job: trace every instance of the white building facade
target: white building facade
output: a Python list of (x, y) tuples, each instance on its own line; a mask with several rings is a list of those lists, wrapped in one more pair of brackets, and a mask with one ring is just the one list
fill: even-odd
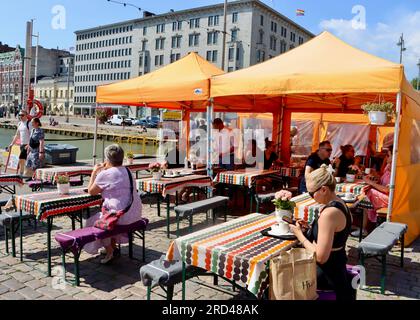
[[(143, 18), (76, 32), (75, 93), (75, 113), (93, 114), (92, 108), (95, 104), (97, 86), (140, 76), (156, 70), (185, 56), (190, 52), (196, 52), (219, 67), (222, 67), (224, 5), (220, 4), (157, 15), (147, 14)], [(314, 37), (312, 33), (258, 0), (239, 0), (228, 3), (225, 61), (225, 72), (232, 72), (262, 62), (296, 47)], [(139, 117), (149, 115), (151, 111), (146, 108), (134, 108), (120, 107), (120, 112)]]

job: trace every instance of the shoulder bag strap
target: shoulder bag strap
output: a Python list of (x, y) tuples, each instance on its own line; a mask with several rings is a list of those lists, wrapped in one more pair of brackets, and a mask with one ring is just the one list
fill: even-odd
[(130, 185), (130, 189), (131, 199), (130, 203), (127, 207), (127, 208), (122, 211), (125, 213), (127, 213), (130, 209), (134, 201), (133, 193), (134, 191), (134, 184), (131, 171), (126, 167), (127, 172), (129, 177)]

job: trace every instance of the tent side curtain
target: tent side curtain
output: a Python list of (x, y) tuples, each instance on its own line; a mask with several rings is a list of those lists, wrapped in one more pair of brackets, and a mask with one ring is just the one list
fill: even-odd
[(401, 128), (399, 139), (399, 147), (397, 163), (395, 197), (393, 204), (392, 217), (392, 222), (398, 222), (408, 224), (408, 231), (406, 237), (406, 241), (407, 245), (413, 242), (420, 234), (420, 202), (418, 198), (418, 190), (420, 190), (420, 119), (420, 106), (418, 105), (420, 98), (416, 101), (404, 95), (403, 98)]

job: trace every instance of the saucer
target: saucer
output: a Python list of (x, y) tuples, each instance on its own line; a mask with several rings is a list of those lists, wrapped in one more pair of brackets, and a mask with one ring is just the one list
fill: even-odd
[(286, 234), (278, 234), (271, 230), (271, 227), (267, 229), (261, 231), (261, 234), (264, 236), (272, 237), (277, 239), (286, 240), (296, 240), (297, 238), (294, 234), (290, 232)]

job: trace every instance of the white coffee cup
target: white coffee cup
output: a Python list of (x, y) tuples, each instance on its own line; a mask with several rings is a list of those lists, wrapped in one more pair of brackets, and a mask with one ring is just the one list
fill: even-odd
[(351, 193), (346, 193), (345, 195), (345, 199), (349, 200), (353, 199), (353, 194)]
[(274, 233), (283, 235), (284, 234), (288, 234), (290, 232), (290, 228), (288, 223), (284, 222), (280, 222), (279, 224), (276, 224), (272, 226), (272, 230)]
[(369, 175), (370, 173), (371, 175), (371, 169), (370, 168), (366, 168), (365, 170), (365, 174)]
[(341, 177), (335, 177), (336, 182), (339, 183), (341, 182)]

